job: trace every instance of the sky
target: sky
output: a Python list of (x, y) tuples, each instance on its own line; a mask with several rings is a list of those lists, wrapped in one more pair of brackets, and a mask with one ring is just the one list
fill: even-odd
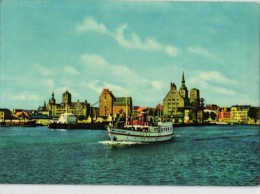
[(221, 2), (131, 2), (109, 1), (81, 1), (41, 0), (37, 1), (27, 0), (18, 1), (14, 0), (2, 0), (1, 4), (0, 89), (0, 108), (9, 108), (36, 109), (51, 98), (52, 91), (55, 95), (56, 102), (61, 102), (62, 93), (68, 90), (72, 95), (72, 101), (88, 101), (91, 105), (98, 101), (103, 88), (108, 88), (117, 97), (132, 96), (134, 106), (148, 106), (153, 107), (162, 102), (169, 91), (171, 82), (175, 83), (178, 90), (181, 85), (182, 74), (184, 71), (187, 90), (194, 88), (200, 89), (200, 97), (205, 99), (205, 104), (216, 104), (220, 106), (245, 105), (259, 106), (259, 7), (258, 3)]

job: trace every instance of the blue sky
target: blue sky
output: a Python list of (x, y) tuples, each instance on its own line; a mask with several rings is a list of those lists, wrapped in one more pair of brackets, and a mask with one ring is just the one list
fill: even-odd
[(54, 92), (56, 101), (60, 103), (62, 93), (68, 90), (72, 93), (72, 101), (86, 100), (92, 104), (98, 101), (102, 88), (111, 89), (115, 96), (121, 97), (126, 95), (132, 96), (134, 105), (155, 107), (157, 103), (162, 101), (170, 88), (170, 82), (174, 82), (180, 88), (182, 74), (184, 70), (187, 89), (197, 88), (207, 104), (217, 104), (221, 106), (228, 106), (239, 104), (259, 105), (259, 6), (255, 3), (158, 2), (78, 1), (8, 1), (1, 1), (1, 25), (0, 108), (17, 108), (36, 109), (51, 98), (51, 93)]

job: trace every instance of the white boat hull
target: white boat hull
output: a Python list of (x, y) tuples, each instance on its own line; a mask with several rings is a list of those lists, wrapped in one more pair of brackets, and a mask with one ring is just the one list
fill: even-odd
[(223, 122), (216, 122), (217, 125), (227, 125), (229, 123)]
[(157, 126), (128, 126), (122, 129), (120, 129), (113, 127), (108, 127), (108, 134), (110, 138), (111, 141), (135, 142), (140, 142), (144, 143), (153, 142), (157, 142), (166, 141), (172, 139), (174, 134), (172, 125), (171, 123), (167, 125)]

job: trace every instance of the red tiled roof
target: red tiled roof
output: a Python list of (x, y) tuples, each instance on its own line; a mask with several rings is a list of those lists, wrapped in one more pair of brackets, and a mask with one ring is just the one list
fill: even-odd
[(24, 117), (29, 117), (29, 113), (25, 111), (18, 111), (20, 112), (16, 112), (15, 116), (17, 117), (26, 116)]
[(137, 112), (140, 112), (148, 108), (146, 107), (139, 107), (137, 110)]
[(22, 112), (16, 112), (16, 114), (14, 114), (18, 117), (20, 117), (22, 114)]

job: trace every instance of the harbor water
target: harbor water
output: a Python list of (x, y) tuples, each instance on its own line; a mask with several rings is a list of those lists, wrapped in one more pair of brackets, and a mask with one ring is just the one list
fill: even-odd
[(136, 144), (132, 143), (124, 144), (109, 144), (107, 132), (103, 130), (55, 130), (44, 127), (29, 128), (21, 127), (0, 127), (0, 184), (74, 184), (97, 185), (180, 185), (184, 186), (191, 185), (217, 185), (226, 186), (259, 185), (259, 126), (240, 126), (233, 125), (229, 126), (216, 126), (186, 127), (174, 128), (175, 134), (175, 139), (166, 142), (147, 144)]

